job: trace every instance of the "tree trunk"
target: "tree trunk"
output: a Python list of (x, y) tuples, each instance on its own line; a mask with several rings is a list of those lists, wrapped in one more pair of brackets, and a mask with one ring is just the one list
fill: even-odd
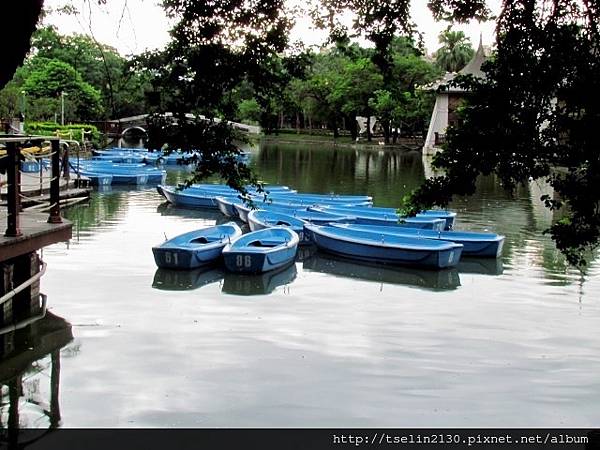
[(351, 116), (349, 122), (349, 128), (352, 140), (356, 141), (358, 137), (358, 128), (356, 118), (355, 116)]
[(367, 132), (367, 141), (370, 142), (372, 141), (371, 128), (371, 116), (369, 115), (367, 115), (367, 120), (366, 124)]
[(385, 121), (383, 126), (384, 138), (385, 145), (390, 143), (390, 127), (391, 129), (390, 123), (389, 121)]
[(300, 132), (300, 115), (299, 111), (296, 111), (296, 133), (299, 134)]

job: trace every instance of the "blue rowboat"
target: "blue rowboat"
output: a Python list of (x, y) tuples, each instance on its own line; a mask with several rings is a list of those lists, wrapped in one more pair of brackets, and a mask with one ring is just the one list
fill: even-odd
[(372, 200), (368, 200), (369, 197), (345, 196), (335, 196), (330, 197), (311, 195), (299, 193), (295, 194), (281, 193), (270, 193), (268, 196), (268, 200), (274, 203), (287, 202), (297, 203), (311, 205), (338, 205), (342, 206), (347, 205), (351, 205), (357, 207), (365, 206), (366, 207), (372, 205)]
[(318, 206), (310, 207), (309, 210), (328, 212), (340, 214), (350, 214), (355, 217), (357, 223), (364, 223), (383, 224), (387, 223), (392, 224), (397, 223), (399, 216), (395, 213), (382, 213), (370, 210), (373, 208), (354, 207), (334, 206), (329, 205), (327, 206)]
[(312, 239), (316, 244), (318, 248), (335, 254), (374, 262), (432, 268), (437, 269), (456, 266), (460, 258), (463, 246), (455, 243), (425, 239), (408, 238), (394, 235), (385, 235), (380, 233), (355, 230), (333, 226), (320, 226), (307, 224), (304, 229), (311, 234)]
[[(424, 210), (418, 213), (415, 217), (437, 218), (446, 220), (445, 230), (449, 230), (453, 228), (455, 219), (457, 214), (454, 212), (446, 210), (437, 210)], [(369, 211), (382, 213), (387, 214), (397, 214), (397, 208), (383, 207), (373, 206), (369, 208)]]
[[(297, 208), (306, 208), (310, 206), (337, 207), (359, 208), (369, 206), (368, 202), (355, 202), (337, 199), (327, 200), (329, 199), (322, 199), (318, 200), (293, 194), (280, 196), (276, 196), (268, 195), (265, 200), (265, 196), (258, 194), (260, 195), (251, 195), (250, 197), (254, 202), (258, 206), (266, 203), (275, 205), (279, 205)], [(371, 208), (363, 208), (367, 210)]]
[(72, 165), (73, 170), (78, 173), (88, 176), (92, 174), (103, 175), (111, 175), (113, 184), (145, 184), (149, 182), (154, 183), (162, 183), (166, 178), (166, 171), (160, 169), (149, 167), (144, 164), (116, 164), (103, 162), (95, 163), (87, 161), (80, 162), (79, 166)]
[(113, 176), (108, 174), (98, 174), (90, 172), (83, 170), (79, 170), (81, 171), (75, 172), (82, 176), (86, 177), (90, 179), (90, 183), (95, 186), (110, 186), (113, 180)]
[(254, 202), (253, 207), (249, 205), (244, 203), (241, 199), (238, 199), (237, 202), (232, 202), (233, 206), (237, 213), (237, 215), (243, 222), (248, 223), (248, 216), (249, 212), (253, 209), (275, 210), (282, 212), (292, 212), (299, 211), (304, 209), (305, 211), (306, 207), (302, 205), (296, 204), (275, 204), (260, 202)]
[(304, 233), (304, 225), (308, 222), (293, 216), (279, 212), (263, 210), (251, 210), (247, 217), (249, 226), (251, 231), (268, 228), (275, 226), (285, 226), (290, 228), (299, 235), (299, 245), (307, 245), (311, 243), (309, 236)]
[(217, 206), (213, 196), (209, 196), (189, 194), (171, 187), (162, 185), (157, 188), (169, 202), (177, 206), (191, 208), (208, 208), (215, 209)]
[(102, 172), (94, 170), (86, 169), (80, 169), (75, 172), (91, 179), (96, 178), (100, 179), (101, 178), (105, 181), (108, 179), (105, 177), (110, 177), (111, 184), (145, 184), (148, 178), (147, 175), (126, 174), (116, 173), (110, 173)]
[(456, 212), (444, 210), (424, 210), (417, 214), (416, 217), (433, 217), (443, 219), (447, 222), (446, 223), (444, 229), (447, 230), (451, 230), (454, 228), (454, 224), (456, 216)]
[(363, 224), (384, 225), (398, 225), (415, 228), (422, 228), (442, 231), (446, 223), (445, 219), (439, 219), (432, 217), (402, 217), (395, 213), (382, 213), (375, 211), (370, 211), (374, 208), (326, 206), (328, 207), (309, 207), (309, 210), (328, 212), (339, 214), (348, 214), (355, 217), (355, 223)]
[(262, 273), (282, 267), (294, 261), (299, 241), (298, 234), (286, 227), (273, 227), (248, 233), (237, 239), (223, 249), (224, 262), (227, 269), (233, 272), (246, 273)]
[(196, 230), (179, 235), (159, 245), (152, 248), (155, 261), (158, 267), (170, 269), (192, 269), (207, 265), (216, 261), (220, 256), (224, 247), (230, 242), (241, 236), (242, 232), (238, 225), (232, 222), (200, 230)]
[[(258, 204), (254, 204), (260, 208), (269, 211), (278, 212), (286, 214), (308, 222), (322, 224), (333, 222), (346, 222), (355, 220), (353, 216), (331, 213), (323, 211), (315, 211), (307, 210), (306, 206), (296, 205), (289, 205), (262, 203)], [(240, 202), (233, 204), (238, 214), (238, 216), (243, 222), (248, 222), (248, 215), (251, 210), (249, 206), (244, 204)]]
[(222, 287), (222, 292), (227, 294), (238, 295), (264, 295), (269, 294), (274, 291), (277, 287), (284, 286), (293, 282), (297, 275), (297, 271), (296, 264), (291, 263), (286, 266), (260, 274), (244, 274), (227, 272), (224, 277)]
[(216, 196), (215, 198), (215, 202), (218, 208), (221, 213), (228, 217), (238, 217), (237, 211), (234, 204), (242, 201), (238, 198), (234, 197)]
[(131, 155), (115, 154), (113, 155), (99, 155), (92, 158), (91, 162), (99, 162), (120, 163), (140, 163), (144, 161), (144, 157), (140, 155)]
[(260, 207), (268, 211), (280, 212), (314, 224), (341, 223), (352, 222), (356, 219), (354, 217), (346, 214), (336, 214), (323, 211), (314, 211), (310, 209), (290, 207), (279, 205), (272, 205), (264, 204)]
[[(313, 203), (318, 203), (321, 201), (328, 201), (338, 203), (372, 204), (373, 200), (371, 196), (363, 195), (346, 195), (326, 194), (304, 193), (298, 193), (294, 194), (288, 194), (294, 197), (303, 198)], [(287, 193), (274, 192), (271, 194), (274, 198), (277, 197), (287, 196)]]
[(335, 226), (362, 231), (376, 232), (381, 234), (401, 236), (415, 238), (439, 240), (458, 243), (463, 245), (462, 255), (496, 258), (501, 255), (505, 237), (501, 235), (490, 233), (459, 231), (442, 231), (424, 230), (404, 227), (351, 224), (336, 224)]
[[(198, 189), (216, 191), (221, 192), (225, 194), (233, 193), (234, 194), (238, 194), (238, 191), (224, 184), (219, 184), (205, 183), (203, 184), (192, 184), (188, 189)], [(265, 185), (263, 190), (274, 193), (276, 192), (281, 193), (283, 192), (288, 193), (295, 193), (295, 190), (291, 190), (288, 186), (276, 185)], [(248, 192), (256, 192), (256, 189), (251, 186), (248, 186)]]

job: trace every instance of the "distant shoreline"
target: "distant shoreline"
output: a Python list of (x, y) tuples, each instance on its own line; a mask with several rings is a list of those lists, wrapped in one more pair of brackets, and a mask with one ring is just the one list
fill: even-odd
[(299, 143), (308, 144), (317, 144), (337, 147), (359, 149), (386, 150), (421, 151), (423, 144), (421, 140), (415, 139), (402, 139), (399, 143), (393, 144), (387, 144), (379, 143), (382, 137), (374, 137), (370, 143), (364, 138), (357, 142), (352, 140), (349, 136), (343, 136), (335, 139), (329, 135), (318, 135), (296, 134), (283, 133), (278, 135), (274, 134), (266, 135), (261, 135), (260, 142), (286, 144), (295, 144)]

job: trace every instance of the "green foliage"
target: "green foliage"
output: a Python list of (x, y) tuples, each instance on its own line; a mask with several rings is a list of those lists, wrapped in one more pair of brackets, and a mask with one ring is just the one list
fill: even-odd
[(54, 136), (59, 135), (63, 137), (71, 135), (75, 140), (82, 141), (82, 131), (84, 131), (86, 140), (94, 143), (98, 143), (100, 139), (100, 133), (96, 126), (88, 124), (71, 124), (63, 126), (55, 122), (25, 122), (25, 131), (30, 134), (46, 136)]
[(144, 91), (148, 86), (146, 78), (132, 69), (128, 61), (119, 54), (115, 48), (96, 42), (92, 37), (77, 34), (69, 36), (60, 35), (54, 27), (48, 26), (36, 31), (32, 38), (32, 49), (35, 55), (34, 59), (54, 59), (67, 63), (80, 73), (83, 80), (99, 91), (101, 95), (103, 108), (111, 118), (127, 116), (144, 113)]
[(238, 116), (239, 120), (245, 123), (256, 124), (260, 119), (261, 110), (259, 105), (255, 99), (247, 99), (240, 102), (238, 106)]
[(68, 64), (59, 60), (54, 59), (38, 61), (40, 64), (35, 67), (31, 72), (23, 85), (23, 90), (30, 96), (34, 98), (58, 98), (64, 95), (70, 98), (75, 110), (76, 117), (80, 119), (92, 119), (98, 116), (101, 112), (101, 108), (100, 93), (93, 87), (82, 79), (81, 74)]
[(194, 177), (187, 181), (188, 186), (196, 180), (201, 179), (217, 174), (231, 187), (238, 190), (244, 194), (248, 193), (245, 186), (249, 184), (256, 186), (262, 191), (262, 185), (245, 163), (238, 158), (240, 150), (236, 143), (245, 140), (226, 121), (216, 122), (197, 116), (193, 118), (180, 114), (170, 118), (160, 114), (152, 114), (147, 120), (149, 138), (148, 149), (161, 149), (168, 153), (174, 150), (180, 150), (190, 153), (187, 163), (196, 162)]
[(470, 43), (462, 31), (452, 31), (448, 29), (439, 34), (439, 41), (442, 46), (436, 52), (436, 62), (440, 68), (447, 72), (457, 72), (465, 66), (469, 62), (473, 55), (474, 51)]

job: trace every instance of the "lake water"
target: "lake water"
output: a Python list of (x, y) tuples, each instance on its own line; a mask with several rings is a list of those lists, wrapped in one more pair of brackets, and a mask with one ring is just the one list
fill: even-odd
[[(434, 271), (362, 265), (302, 248), (295, 265), (281, 272), (256, 276), (225, 275), (221, 270), (178, 272), (156, 270), (150, 247), (182, 232), (224, 221), (220, 213), (179, 209), (168, 206), (153, 188), (96, 191), (89, 204), (64, 211), (74, 224), (72, 241), (43, 249), (43, 259), (49, 264), (40, 289), (48, 295), (49, 311), (71, 323), (74, 340), (62, 349), (60, 361), (60, 411), (62, 427), (372, 427), (596, 427), (600, 420), (600, 265), (593, 261), (585, 274), (568, 268), (548, 237), (540, 235), (552, 219), (532, 198), (539, 196), (540, 186), (521, 187), (511, 198), (493, 178), (480, 180), (476, 196), (456, 200), (457, 228), (494, 231), (506, 235), (505, 255), (498, 260), (464, 258), (456, 270)], [(252, 164), (265, 181), (292, 186), (301, 191), (370, 194), (378, 205), (393, 206), (424, 179), (427, 166), (417, 152), (342, 149), (270, 144), (253, 151)], [(20, 417), (21, 426), (46, 427), (48, 419), (37, 414), (30, 396), (48, 398), (48, 357), (27, 374)], [(170, 170), (169, 183), (185, 179), (187, 170)]]

